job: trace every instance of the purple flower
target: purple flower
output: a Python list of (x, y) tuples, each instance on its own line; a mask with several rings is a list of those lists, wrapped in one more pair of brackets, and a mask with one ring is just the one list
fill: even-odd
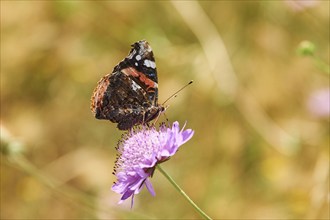
[(155, 192), (148, 178), (148, 177), (152, 177), (156, 165), (166, 161), (177, 152), (178, 148), (189, 140), (193, 135), (194, 131), (190, 129), (183, 130), (184, 126), (180, 131), (178, 122), (174, 122), (171, 128), (167, 128), (163, 123), (158, 130), (154, 127), (143, 127), (136, 130), (132, 130), (125, 134), (122, 139), (118, 144), (117, 150), (119, 155), (116, 161), (114, 174), (116, 175), (117, 180), (112, 187), (112, 190), (122, 195), (120, 202), (121, 203), (128, 198), (132, 197), (131, 207), (133, 204), (134, 195), (139, 193), (144, 185), (146, 186), (150, 193), (154, 196)]
[(330, 88), (326, 88), (315, 91), (311, 94), (308, 100), (307, 105), (308, 109), (313, 116), (321, 118), (328, 118), (330, 115)]
[(307, 8), (313, 7), (317, 5), (320, 2), (317, 0), (285, 0), (285, 2), (292, 10), (297, 12), (305, 10)]

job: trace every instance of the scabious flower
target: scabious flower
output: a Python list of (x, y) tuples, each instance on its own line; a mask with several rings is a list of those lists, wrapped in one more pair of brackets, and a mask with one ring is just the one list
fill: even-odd
[(313, 92), (308, 99), (307, 104), (308, 109), (310, 112), (314, 117), (323, 118), (329, 118), (330, 114), (330, 88), (323, 88), (325, 89), (320, 89), (316, 91)]
[(310, 8), (315, 6), (320, 2), (317, 0), (285, 0), (285, 2), (293, 11), (298, 12), (302, 11), (308, 8)]
[(174, 122), (172, 127), (166, 127), (164, 123), (158, 129), (154, 127), (148, 127), (144, 126), (135, 130), (132, 130), (125, 134), (122, 139), (118, 144), (117, 148), (118, 152), (118, 157), (115, 165), (114, 172), (117, 178), (117, 180), (112, 187), (112, 190), (122, 195), (120, 202), (121, 203), (128, 198), (132, 196), (131, 207), (133, 204), (134, 195), (139, 193), (144, 185), (154, 197), (155, 192), (148, 178), (152, 176), (155, 169), (156, 165), (166, 161), (177, 152), (180, 146), (192, 138), (194, 131), (191, 129), (184, 130), (184, 127), (180, 130), (178, 122)]

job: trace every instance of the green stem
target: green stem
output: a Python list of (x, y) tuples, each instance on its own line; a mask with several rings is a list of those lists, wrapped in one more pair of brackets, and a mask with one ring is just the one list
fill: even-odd
[(211, 217), (210, 217), (199, 208), (190, 198), (177, 184), (162, 168), (159, 164), (156, 167), (169, 181), (178, 191), (195, 209), (204, 219), (212, 220)]

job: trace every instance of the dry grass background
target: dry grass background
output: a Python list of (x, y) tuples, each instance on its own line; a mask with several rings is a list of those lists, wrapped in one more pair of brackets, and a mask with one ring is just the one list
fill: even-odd
[(191, 79), (195, 82), (172, 100), (166, 114), (170, 121), (187, 122), (187, 127), (195, 130), (195, 135), (174, 157), (163, 166), (201, 208), (214, 219), (329, 219), (329, 117), (319, 117), (308, 110), (306, 106), (307, 100), (314, 91), (329, 87), (329, 76), (316, 66), (312, 58), (297, 56), (296, 49), (301, 41), (308, 40), (315, 44), (317, 57), (329, 62), (329, 1), (319, 1), (310, 7), (298, 10), (292, 6), (291, 1), (204, 1), (200, 2), (138, 1), (1, 1), (1, 215), (1, 219), (102, 219), (133, 218), (195, 219), (199, 217), (190, 206), (157, 171), (151, 181), (157, 194), (154, 198), (144, 190), (135, 199), (135, 207), (130, 211), (129, 204), (117, 205), (119, 196), (109, 190), (115, 177), (111, 174), (116, 154), (114, 147), (122, 134), (110, 122), (95, 120), (89, 109), (90, 96), (99, 78), (112, 71), (113, 67), (126, 56), (133, 42), (143, 39), (148, 40), (153, 48), (157, 64), (159, 81), (159, 101), (163, 101)]

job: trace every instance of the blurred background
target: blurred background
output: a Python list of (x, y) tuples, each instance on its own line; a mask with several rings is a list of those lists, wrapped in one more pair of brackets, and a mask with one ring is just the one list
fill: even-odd
[(137, 196), (132, 211), (128, 201), (118, 206), (120, 196), (110, 190), (115, 178), (112, 174), (116, 154), (115, 147), (122, 134), (112, 123), (95, 119), (90, 111), (90, 97), (97, 82), (128, 54), (131, 44), (145, 38), (153, 48), (157, 65), (159, 84), (159, 102), (161, 103), (191, 79), (195, 82), (168, 102), (167, 118), (172, 122), (177, 120), (182, 124), (187, 120), (187, 128), (195, 129), (195, 135), (163, 167), (204, 211), (214, 219), (329, 219), (329, 1), (284, 1), (174, 1), (126, 1), (1, 1), (1, 219), (104, 219), (133, 218), (196, 219), (201, 218), (157, 170), (151, 180), (157, 194), (153, 198), (145, 189)]

